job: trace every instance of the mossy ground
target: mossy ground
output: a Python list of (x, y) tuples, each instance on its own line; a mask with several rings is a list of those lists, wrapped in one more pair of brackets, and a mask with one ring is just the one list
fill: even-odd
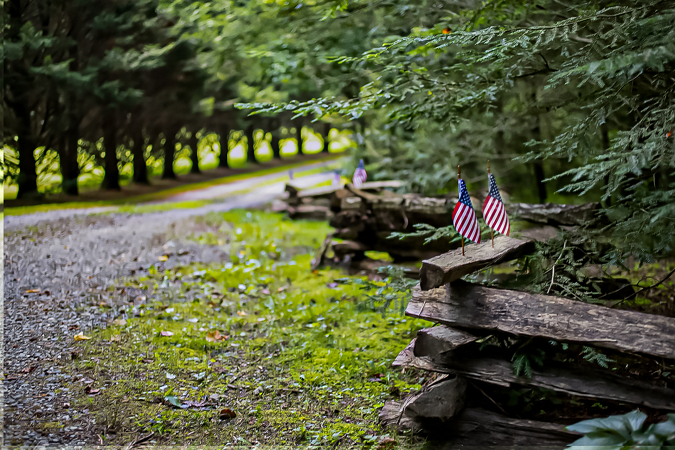
[[(107, 445), (132, 442), (139, 434), (154, 432), (153, 445), (263, 445), (277, 448), (314, 446), (378, 448), (383, 439), (395, 438), (405, 448), (422, 445), (409, 436), (392, 436), (377, 424), (378, 410), (387, 399), (397, 398), (421, 386), (420, 372), (403, 372), (390, 366), (395, 356), (424, 325), (393, 310), (384, 314), (362, 302), (363, 294), (357, 285), (334, 282), (345, 274), (332, 270), (310, 271), (312, 257), (330, 229), (324, 222), (289, 222), (280, 215), (253, 211), (237, 211), (207, 216), (200, 221), (209, 230), (188, 237), (205, 244), (229, 247), (230, 261), (207, 265), (198, 264), (161, 271), (152, 266), (140, 276), (119, 281), (127, 286), (145, 290), (135, 304), (119, 311), (118, 318), (107, 328), (94, 332), (89, 340), (78, 342), (81, 351), (74, 368), (81, 378), (73, 386), (80, 391), (77, 407), (86, 407), (96, 420), (95, 430)], [(226, 408), (237, 415), (228, 419)]]

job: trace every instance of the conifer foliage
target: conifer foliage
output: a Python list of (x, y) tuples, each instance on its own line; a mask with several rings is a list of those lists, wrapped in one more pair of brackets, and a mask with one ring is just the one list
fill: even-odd
[[(489, 0), (482, 2), (439, 2), (434, 13), (420, 9), (417, 27), (394, 31), (381, 44), (358, 56), (339, 55), (334, 61), (356, 68), (369, 67), (371, 82), (363, 86), (357, 99), (322, 98), (301, 103), (245, 105), (266, 113), (290, 108), (298, 115), (363, 115), (375, 109), (385, 114), (387, 127), (397, 130), (379, 138), (382, 159), (377, 174), (408, 179), (412, 187), (421, 192), (444, 193), (454, 184), (452, 167), (461, 161), (463, 169), (478, 175), (488, 157), (502, 162), (506, 178), (505, 191), (516, 192), (526, 186), (524, 194), (541, 201), (568, 194), (602, 200), (616, 247), (615, 256), (633, 254), (644, 260), (675, 253), (672, 225), (675, 215), (675, 52), (675, 7), (669, 1), (628, 1), (618, 2)], [(366, 2), (335, 3), (332, 11), (337, 14)], [(382, 7), (393, 14), (400, 13), (410, 5), (408, 1)], [(416, 134), (416, 142), (405, 137), (405, 132)]]

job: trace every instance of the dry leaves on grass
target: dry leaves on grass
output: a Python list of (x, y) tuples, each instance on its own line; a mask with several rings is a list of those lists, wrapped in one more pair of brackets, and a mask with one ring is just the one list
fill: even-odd
[(219, 411), (219, 418), (222, 420), (228, 419), (232, 419), (236, 417), (236, 413), (232, 410), (228, 408), (223, 408), (223, 409)]
[(206, 341), (209, 342), (215, 342), (229, 339), (229, 336), (225, 335), (221, 335), (218, 330), (212, 330), (207, 333), (206, 337)]
[(77, 341), (87, 340), (91, 339), (91, 337), (85, 336), (82, 331), (74, 336), (74, 340)]

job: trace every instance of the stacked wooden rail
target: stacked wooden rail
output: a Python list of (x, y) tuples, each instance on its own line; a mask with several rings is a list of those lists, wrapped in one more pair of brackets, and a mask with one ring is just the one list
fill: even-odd
[[(359, 189), (350, 184), (343, 186), (329, 186), (310, 189), (300, 189), (289, 183), (286, 188), (286, 198), (275, 205), (276, 211), (287, 211), (291, 219), (327, 219), (336, 230), (332, 238), (340, 241), (330, 242), (330, 246), (339, 260), (362, 261), (368, 259), (363, 255), (367, 251), (387, 252), (396, 262), (415, 261), (433, 257), (456, 248), (459, 244), (440, 239), (431, 245), (425, 244), (425, 236), (391, 239), (392, 232), (414, 232), (414, 225), (423, 223), (436, 227), (451, 226), (451, 212), (457, 201), (455, 196), (425, 197), (415, 194), (398, 194), (389, 190), (399, 188), (404, 184), (398, 181), (365, 182)], [(521, 218), (537, 225), (521, 231), (521, 235), (530, 239), (545, 240), (555, 236), (561, 227), (578, 225), (593, 217), (599, 205), (595, 204), (579, 205), (558, 205), (550, 204), (538, 205), (511, 203), (507, 208), (512, 219)], [(472, 198), (477, 213), (480, 218), (480, 199)]]
[(523, 387), (548, 389), (564, 397), (586, 399), (633, 409), (637, 407), (658, 413), (675, 412), (675, 386), (662, 379), (656, 382), (584, 364), (574, 366), (552, 362), (540, 369), (533, 369), (530, 377), (516, 376), (509, 360), (501, 353), (480, 350), (479, 341), (487, 335), (497, 333), (507, 336), (520, 336), (605, 349), (628, 358), (651, 360), (664, 367), (675, 361), (675, 319), (625, 310), (619, 310), (558, 297), (482, 286), (461, 281), (462, 275), (514, 258), (530, 250), (528, 241), (499, 236), (493, 250), (488, 242), (467, 247), (465, 257), (458, 250), (424, 261), (420, 273), (420, 282), (414, 290), (406, 311), (407, 315), (435, 322), (437, 326), (421, 330), (395, 360), (394, 366), (412, 367), (436, 374), (434, 380), (423, 387), (421, 391), (402, 401), (389, 401), (381, 412), (382, 422), (402, 428), (430, 432), (442, 429), (443, 439), (454, 445), (543, 445), (563, 446), (579, 438), (565, 429), (565, 424), (528, 420), (508, 416), (497, 402), (491, 410), (484, 410), (486, 391)]

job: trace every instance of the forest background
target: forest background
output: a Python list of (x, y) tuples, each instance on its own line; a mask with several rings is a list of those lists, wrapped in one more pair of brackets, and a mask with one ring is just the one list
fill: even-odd
[[(291, 140), (316, 142), (305, 149), (318, 151), (332, 131), (337, 151), (354, 144), (353, 161), (363, 158), (372, 179), (403, 179), (406, 190), (435, 196), (456, 190), (456, 166), (461, 163), (470, 191), (485, 190), (485, 161), (491, 160), (503, 190), (521, 201), (576, 203), (599, 199), (611, 224), (605, 233), (620, 239), (616, 249), (648, 259), (673, 253), (672, 239), (660, 231), (670, 226), (675, 215), (673, 173), (675, 166), (673, 59), (675, 55), (674, 9), (668, 1), (434, 1), (320, 2), (222, 1), (208, 2), (41, 0), (4, 2), (4, 180), (23, 198), (51, 188), (75, 195), (82, 184), (98, 184), (105, 189), (119, 189), (120, 180), (146, 184), (153, 173), (169, 179), (182, 171), (270, 158), (279, 158)], [(222, 157), (221, 147), (230, 151), (230, 158)]]

